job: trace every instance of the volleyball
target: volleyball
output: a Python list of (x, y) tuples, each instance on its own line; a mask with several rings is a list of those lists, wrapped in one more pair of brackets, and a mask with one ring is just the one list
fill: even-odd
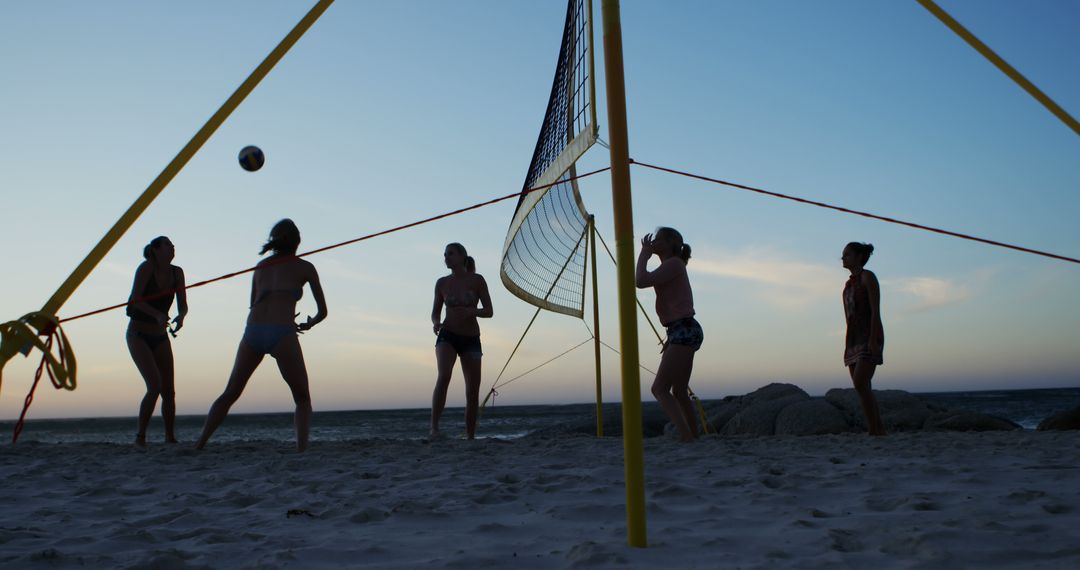
[(264, 164), (266, 158), (260, 148), (250, 145), (243, 148), (240, 152), (238, 158), (241, 167), (248, 171), (253, 172), (259, 170)]

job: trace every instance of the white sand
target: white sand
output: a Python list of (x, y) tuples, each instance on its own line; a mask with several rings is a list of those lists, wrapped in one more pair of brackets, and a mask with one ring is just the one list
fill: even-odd
[(904, 433), (880, 439), (854, 435), (841, 436), (707, 439), (688, 446), (659, 439), (646, 441), (649, 549), (626, 547), (621, 441), (581, 437), (539, 440), (418, 443), (374, 441), (319, 444), (302, 456), (277, 443), (213, 444), (203, 453), (158, 444), (145, 453), (117, 445), (24, 444), (0, 449), (3, 512), (0, 527), (0, 566), (7, 568), (66, 567), (223, 568), (416, 568), (504, 568), (623, 567), (650, 568), (891, 568), (1080, 568), (1080, 432)]

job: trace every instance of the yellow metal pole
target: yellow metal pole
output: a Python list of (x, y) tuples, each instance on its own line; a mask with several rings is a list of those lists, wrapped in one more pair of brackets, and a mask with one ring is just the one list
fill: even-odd
[(597, 437), (603, 437), (603, 411), (602, 406), (603, 402), (601, 374), (600, 347), (600, 325), (598, 307), (598, 294), (595, 228), (594, 216), (590, 215), (588, 220), (590, 236), (591, 267), (592, 279), (594, 333), (594, 354), (596, 378), (596, 415)]
[(917, 0), (921, 5), (997, 67), (1076, 133), (1080, 136), (1080, 123), (1052, 100), (1037, 87), (951, 16), (931, 0)]
[(639, 353), (635, 306), (636, 298), (634, 280), (634, 242), (624, 75), (620, 7), (619, 0), (602, 0), (603, 37), (607, 99), (607, 106), (615, 234), (621, 357), (623, 439), (628, 543), (634, 547), (647, 547), (646, 528), (640, 378), (638, 369)]
[[(55, 315), (75, 290), (144, 211), (219, 127), (331, 4), (334, 0), (320, 0), (301, 20), (237, 89), (128, 209), (90, 252), (39, 311), (44, 315)], [(0, 369), (13, 356), (17, 348), (10, 344), (0, 354)], [(49, 323), (43, 321), (30, 323), (39, 331)]]

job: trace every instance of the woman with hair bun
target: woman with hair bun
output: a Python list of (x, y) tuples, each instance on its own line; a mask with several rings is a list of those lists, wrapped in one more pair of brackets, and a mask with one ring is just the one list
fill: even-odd
[[(444, 250), (444, 264), (452, 273), (438, 279), (435, 285), (434, 298), (431, 319), (437, 339), (435, 345), (437, 365), (437, 379), (433, 394), (429, 437), (433, 439), (440, 437), (439, 424), (446, 400), (448, 387), (455, 362), (460, 358), (466, 389), (466, 437), (471, 440), (475, 438), (479, 401), (482, 353), (478, 318), (492, 318), (493, 311), (488, 287), (483, 277), (476, 273), (475, 262), (460, 243), (449, 243)], [(443, 307), (447, 310), (443, 319)]]
[[(703, 330), (696, 320), (692, 293), (686, 268), (692, 250), (677, 230), (669, 227), (660, 227), (654, 234), (647, 234), (641, 241), (641, 251), (637, 261), (635, 282), (638, 288), (654, 288), (656, 296), (656, 314), (667, 330), (667, 338), (663, 346), (661, 362), (651, 389), (652, 393), (669, 419), (676, 427), (682, 442), (692, 442), (698, 435), (697, 423), (688, 386), (692, 371), (695, 352), (702, 346)], [(647, 263), (654, 254), (660, 259), (660, 267), (648, 272)]]
[[(160, 235), (143, 248), (144, 260), (136, 271), (127, 309), (130, 319), (126, 334), (126, 340), (129, 352), (146, 385), (146, 392), (140, 404), (135, 444), (140, 447), (146, 446), (146, 431), (159, 397), (162, 401), (161, 411), (167, 443), (176, 443), (175, 430), (175, 412), (174, 364), (169, 335), (175, 335), (182, 328), (188, 309), (186, 298), (183, 269), (171, 264), (175, 254), (175, 247), (167, 237)], [(169, 313), (175, 296), (179, 314), (172, 320), (173, 328), (169, 329)]]
[(885, 435), (885, 429), (880, 416), (879, 408), (872, 390), (871, 383), (876, 367), (883, 364), (884, 333), (880, 312), (880, 289), (875, 273), (864, 268), (874, 250), (873, 244), (850, 242), (844, 248), (841, 259), (844, 268), (848, 269), (851, 275), (845, 285), (842, 296), (847, 327), (845, 343), (844, 363), (848, 368), (852, 382), (860, 401), (870, 435)]
[[(294, 420), (297, 440), (297, 450), (303, 452), (307, 449), (312, 411), (307, 370), (298, 336), (324, 320), (328, 314), (325, 298), (315, 266), (295, 255), (301, 241), (299, 229), (291, 219), (283, 219), (274, 225), (260, 255), (272, 251), (273, 255), (259, 262), (253, 273), (249, 313), (246, 327), (238, 348), (226, 389), (210, 408), (203, 430), (195, 449), (202, 449), (240, 396), (251, 376), (267, 354), (275, 359), (282, 377), (289, 387), (295, 404)], [(295, 322), (297, 302), (302, 298), (304, 285), (310, 286), (317, 308), (316, 315), (299, 324)]]

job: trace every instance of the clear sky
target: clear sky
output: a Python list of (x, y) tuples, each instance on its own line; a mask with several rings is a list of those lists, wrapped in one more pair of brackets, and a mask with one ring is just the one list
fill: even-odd
[[(640, 160), (1075, 257), (1080, 256), (1080, 139), (915, 2), (623, 1), (623, 12), (631, 155)], [(194, 158), (62, 308), (63, 317), (126, 300), (143, 245), (162, 233), (176, 243), (176, 260), (192, 282), (251, 266), (271, 224), (286, 215), (298, 223), (308, 250), (520, 190), (545, 109), (561, 35), (565, 1), (366, 2), (342, 0), (329, 10)], [(698, 354), (692, 386), (703, 398), (740, 394), (772, 381), (794, 382), (813, 394), (851, 385), (842, 366), (841, 249), (848, 240), (870, 241), (877, 249), (869, 265), (882, 280), (886, 351), (874, 387), (923, 391), (1080, 386), (1080, 267), (635, 168), (632, 172), (636, 235), (668, 224), (681, 230), (696, 254), (688, 267), (707, 344)], [(39, 308), (110, 226), (313, 3), (264, 1), (159, 3), (52, 1), (0, 3), (0, 219), (4, 226), (0, 316), (7, 321)], [(310, 258), (321, 273), (331, 317), (303, 338), (316, 410), (429, 406), (435, 371), (429, 315), (433, 282), (443, 273), (442, 248), (450, 240), (464, 243), (491, 285), (495, 317), (483, 323), (485, 392), (501, 369), (533, 310), (501, 288), (498, 259), (514, 206), (513, 201)], [(1080, 112), (1080, 2), (948, 0), (941, 5), (1076, 117)], [(125, 315), (119, 310), (67, 325), (80, 365), (76, 392), (39, 388), (31, 418), (134, 415), (144, 388), (124, 345)], [(174, 343), (179, 413), (203, 413), (224, 386), (245, 321), (249, 283), (247, 276), (191, 291), (188, 324)], [(500, 390), (500, 404), (583, 402), (593, 398), (592, 352), (584, 348)], [(506, 373), (511, 378), (589, 337), (584, 325), (570, 317), (543, 313)], [(271, 361), (266, 361), (234, 411), (291, 410), (290, 395)], [(4, 369), (0, 418), (17, 417), (37, 360), (17, 357)], [(609, 177), (603, 174), (582, 182), (583, 199), (613, 246)], [(602, 337), (616, 346), (614, 268), (601, 259)], [(268, 164), (256, 174), (239, 169), (236, 152), (249, 143), (264, 149)], [(604, 352), (606, 399), (619, 399), (618, 359)], [(642, 320), (642, 364), (654, 369), (660, 356)], [(601, 137), (608, 137), (602, 68), (597, 70)], [(607, 165), (607, 151), (597, 145), (580, 162), (585, 169)], [(462, 405), (464, 385), (455, 377), (449, 405)], [(309, 293), (299, 310), (315, 313)]]

